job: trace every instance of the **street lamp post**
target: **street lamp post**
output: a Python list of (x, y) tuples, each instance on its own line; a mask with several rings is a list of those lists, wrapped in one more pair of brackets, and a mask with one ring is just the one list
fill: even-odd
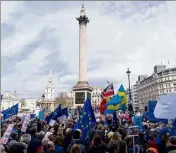
[(42, 102), (40, 106), (40, 109), (43, 110), (44, 109), (43, 105), (44, 106), (45, 95), (44, 94), (40, 97), (42, 98)]
[(130, 76), (131, 70), (130, 72), (129, 67), (126, 72), (128, 77), (129, 91), (129, 100), (128, 101), (129, 105), (128, 103), (129, 110), (132, 111), (134, 110), (130, 110), (130, 109), (134, 109), (132, 107), (132, 100), (131, 93), (131, 89), (130, 85), (131, 87), (130, 82)]

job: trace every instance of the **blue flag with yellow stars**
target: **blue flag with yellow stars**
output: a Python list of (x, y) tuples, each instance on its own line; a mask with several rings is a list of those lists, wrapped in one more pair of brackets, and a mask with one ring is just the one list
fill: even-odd
[(91, 130), (91, 128), (95, 126), (96, 122), (96, 121), (93, 109), (92, 110), (91, 102), (89, 98), (87, 98), (86, 102), (85, 102), (81, 112), (79, 118), (78, 122), (76, 123), (73, 130), (79, 129), (82, 130), (82, 137), (83, 135), (82, 139), (85, 140), (87, 135), (87, 132)]
[(13, 116), (18, 114), (18, 104), (15, 105), (10, 108), (3, 111), (2, 112), (3, 116), (3, 120), (5, 120)]
[(49, 125), (49, 122), (52, 120), (50, 119), (57, 120), (57, 118), (63, 115), (62, 108), (61, 104), (59, 104), (57, 108), (56, 107), (55, 111), (48, 115), (45, 119), (45, 120)]

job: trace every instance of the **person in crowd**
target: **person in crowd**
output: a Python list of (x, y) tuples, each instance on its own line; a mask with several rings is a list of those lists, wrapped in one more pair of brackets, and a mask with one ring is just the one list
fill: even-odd
[(65, 153), (67, 150), (68, 146), (71, 142), (72, 138), (72, 128), (67, 128), (65, 132), (65, 136), (63, 141), (64, 141), (63, 145), (64, 144)]
[(55, 153), (55, 146), (53, 142), (51, 141), (49, 141), (47, 145), (47, 152), (50, 153)]
[(125, 141), (121, 140), (119, 142), (119, 153), (127, 153), (127, 145)]
[[(19, 127), (23, 124), (23, 121), (19, 119), (15, 116), (5, 121), (1, 126), (1, 131), (3, 135), (7, 129), (9, 124), (13, 124), (15, 125), (10, 134), (9, 139), (5, 145), (0, 144), (0, 148), (2, 153), (133, 153), (133, 137), (129, 135), (127, 128), (132, 125), (131, 122), (124, 122), (129, 125), (127, 126), (123, 123), (117, 127), (113, 123), (112, 115), (109, 115), (106, 117), (102, 115), (97, 117), (99, 120), (92, 129), (88, 131), (85, 139), (81, 136), (85, 136), (85, 133), (79, 129), (74, 130), (74, 126), (78, 120), (79, 114), (77, 115), (73, 115), (73, 117), (66, 120), (64, 125), (58, 121), (52, 126), (51, 126), (44, 121), (42, 121), (37, 118), (31, 119), (27, 127), (26, 132), (22, 132)], [(176, 136), (169, 137), (169, 132), (162, 135), (158, 135), (163, 128), (167, 128), (165, 124), (162, 128), (159, 124), (148, 122), (146, 128), (145, 125), (147, 124), (143, 124), (143, 128), (139, 130), (141, 131), (135, 136), (135, 153), (176, 153)], [(103, 120), (104, 124), (101, 124)], [(0, 143), (4, 143), (3, 141)]]
[(81, 151), (81, 153), (86, 153), (86, 149), (85, 146), (81, 140), (82, 136), (82, 131), (78, 129), (76, 129), (73, 134), (73, 139), (72, 139), (70, 144), (69, 145), (67, 149), (67, 153), (70, 153), (70, 150), (73, 144), (77, 144), (80, 145)]
[(170, 153), (172, 151), (176, 151), (176, 136), (173, 136), (169, 138), (169, 144), (167, 148), (167, 152)]
[(24, 143), (28, 146), (29, 146), (31, 139), (31, 135), (29, 134), (23, 134), (21, 137), (21, 138), (20, 142)]
[(80, 145), (76, 144), (72, 145), (70, 152), (71, 153), (81, 153), (81, 150)]
[(158, 150), (155, 148), (150, 147), (150, 149), (149, 147), (146, 151), (146, 153), (158, 153)]
[(143, 150), (144, 153), (145, 151), (148, 147), (148, 144), (146, 139), (145, 138), (144, 133), (140, 132), (138, 135), (138, 140), (137, 141), (139, 142), (137, 142), (139, 146), (141, 146)]
[(154, 148), (158, 150), (158, 145), (156, 143), (157, 132), (155, 130), (152, 135), (152, 137), (150, 141), (149, 142), (148, 146), (150, 149), (150, 147)]
[(163, 134), (161, 137), (161, 142), (162, 143), (158, 144), (158, 149), (159, 147), (158, 152), (161, 153), (167, 153), (167, 144), (168, 138), (168, 134)]
[[(128, 136), (125, 138), (126, 144), (127, 142), (127, 147), (128, 153), (133, 153), (134, 152), (133, 149), (133, 137), (132, 136)], [(143, 153), (143, 150), (141, 146), (137, 145), (135, 145), (135, 152), (142, 153)]]
[(7, 150), (7, 153), (26, 153), (27, 151), (27, 145), (23, 143), (19, 142), (13, 142), (15, 143), (11, 144)]
[(65, 153), (65, 151), (63, 145), (63, 137), (62, 137), (58, 135), (59, 136), (56, 136), (54, 141), (55, 147), (55, 153)]
[(119, 133), (118, 132), (116, 132), (114, 133), (113, 134), (111, 138), (110, 141), (111, 142), (117, 141), (117, 142), (121, 140), (121, 137)]
[(105, 153), (106, 151), (106, 146), (102, 140), (100, 135), (99, 134), (95, 134), (94, 138), (93, 139), (92, 145), (89, 147), (88, 152), (89, 153)]
[(30, 131), (31, 139), (31, 140), (28, 147), (27, 153), (37, 153), (38, 148), (41, 146), (41, 139), (40, 141), (37, 137), (37, 128), (36, 127), (32, 127), (29, 131)]
[(42, 145), (38, 148), (37, 153), (39, 153), (43, 152), (43, 153), (47, 152), (47, 145), (50, 140), (47, 138), (43, 138), (42, 141)]
[(45, 138), (47, 138), (51, 141), (54, 141), (54, 136), (52, 132), (48, 132), (45, 134)]
[(18, 133), (14, 131), (12, 131), (10, 135), (9, 141), (6, 147), (7, 148), (11, 146), (12, 144), (17, 142), (18, 138)]
[(37, 139), (42, 140), (44, 137), (45, 136), (45, 132), (44, 131), (40, 131), (37, 135)]

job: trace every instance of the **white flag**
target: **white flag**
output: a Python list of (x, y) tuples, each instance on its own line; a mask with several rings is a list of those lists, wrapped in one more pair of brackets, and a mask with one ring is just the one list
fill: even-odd
[(66, 115), (63, 115), (58, 118), (58, 119), (61, 124), (65, 124), (64, 123), (66, 119)]
[(154, 111), (154, 114), (156, 118), (161, 119), (159, 118), (166, 119), (174, 119), (176, 116), (176, 93), (169, 93), (167, 94), (161, 95), (158, 99), (158, 101)]

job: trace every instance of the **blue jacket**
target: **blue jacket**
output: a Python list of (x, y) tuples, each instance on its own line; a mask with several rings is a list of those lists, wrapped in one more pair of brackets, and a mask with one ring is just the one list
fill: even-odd
[(34, 135), (31, 135), (31, 140), (27, 150), (27, 153), (37, 153), (37, 149), (41, 146), (41, 140), (37, 139)]
[(65, 153), (64, 147), (60, 145), (55, 145), (55, 153)]

